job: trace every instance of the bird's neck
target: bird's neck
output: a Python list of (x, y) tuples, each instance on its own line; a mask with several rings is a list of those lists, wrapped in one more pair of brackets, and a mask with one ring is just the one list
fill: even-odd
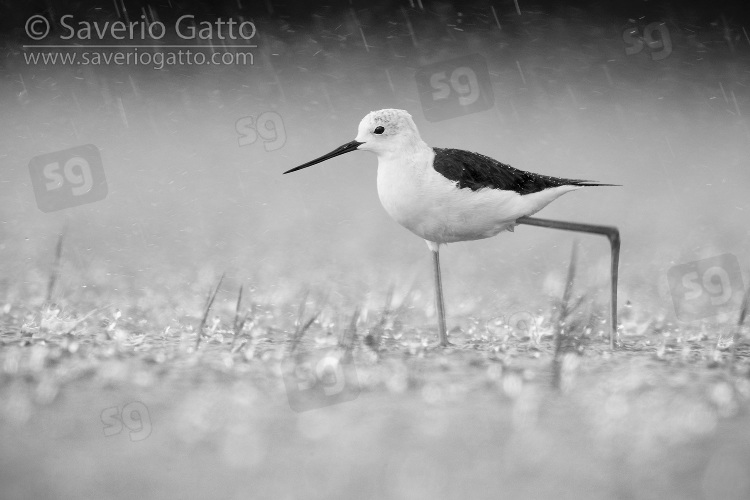
[(431, 149), (424, 141), (420, 140), (412, 141), (399, 145), (399, 147), (384, 152), (378, 155), (380, 160), (386, 161), (399, 160), (432, 151)]

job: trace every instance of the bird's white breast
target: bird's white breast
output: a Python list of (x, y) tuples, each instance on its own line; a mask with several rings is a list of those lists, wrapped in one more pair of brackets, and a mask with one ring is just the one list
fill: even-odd
[(440, 243), (447, 243), (487, 238), (512, 227), (519, 217), (533, 214), (561, 195), (577, 188), (576, 186), (564, 186), (522, 196), (515, 192), (490, 188), (473, 191), (467, 188), (459, 189), (455, 182), (444, 177), (433, 168), (434, 150), (426, 145), (410, 154), (379, 158), (377, 182), (379, 197), (383, 206), (390, 216), (400, 224), (425, 240)]

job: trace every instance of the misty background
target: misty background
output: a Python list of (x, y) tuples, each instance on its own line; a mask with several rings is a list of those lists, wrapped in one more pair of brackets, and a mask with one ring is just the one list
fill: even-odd
[[(264, 3), (225, 2), (208, 7), (193, 3), (33, 2), (22, 7), (1, 1), (0, 88), (0, 292), (8, 300), (26, 298), (41, 301), (59, 233), (66, 231), (61, 293), (69, 298), (107, 295), (122, 302), (149, 291), (193, 294), (198, 307), (211, 283), (225, 270), (230, 283), (249, 283), (252, 293), (291, 296), (306, 286), (331, 291), (334, 300), (369, 301), (393, 284), (403, 289), (415, 284), (431, 300), (430, 256), (423, 242), (389, 218), (377, 198), (375, 155), (354, 152), (286, 177), (281, 173), (353, 139), (360, 119), (370, 111), (389, 107), (409, 110), (427, 144), (478, 151), (521, 169), (556, 176), (597, 180), (623, 187), (590, 188), (568, 194), (539, 213), (540, 217), (619, 226), (622, 233), (621, 296), (647, 313), (674, 315), (665, 277), (670, 266), (725, 253), (736, 253), (748, 277), (750, 193), (750, 37), (734, 4), (715, 3), (698, 11), (680, 5), (626, 2), (603, 6), (579, 1), (564, 7), (541, 3), (513, 2), (334, 2), (326, 6), (268, 1)], [(115, 21), (123, 5), (131, 15), (143, 11), (169, 25), (186, 12), (201, 20), (235, 17), (255, 22), (253, 65), (167, 67), (26, 65), (24, 23), (29, 16), (74, 14), (76, 21)], [(567, 264), (574, 235), (521, 226), (515, 231), (488, 240), (448, 245), (442, 254), (449, 315), (545, 305), (544, 294), (557, 295)], [(109, 193), (102, 201), (48, 213), (38, 209), (27, 168), (33, 156), (93, 143), (101, 152)], [(414, 75), (421, 66), (479, 53), (487, 62), (496, 104), (489, 110), (434, 122), (425, 119)], [(582, 286), (607, 287), (608, 250), (603, 238), (581, 237)], [(263, 138), (242, 146), (237, 122), (271, 111), (280, 117), (284, 135), (269, 151)], [(654, 21), (667, 27), (671, 45), (628, 55), (624, 32), (641, 32)], [(47, 43), (60, 43), (58, 27)]]

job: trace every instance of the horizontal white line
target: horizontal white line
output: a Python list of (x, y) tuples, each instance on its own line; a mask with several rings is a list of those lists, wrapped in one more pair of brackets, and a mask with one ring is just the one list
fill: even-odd
[(257, 48), (257, 45), (23, 45), (22, 48), (60, 48), (71, 49), (88, 48), (92, 49), (107, 48), (200, 48), (204, 49), (219, 48)]

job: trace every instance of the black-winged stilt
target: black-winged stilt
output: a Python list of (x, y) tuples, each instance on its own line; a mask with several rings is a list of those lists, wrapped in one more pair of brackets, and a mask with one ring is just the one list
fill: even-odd
[(355, 150), (371, 151), (378, 156), (377, 188), (381, 203), (392, 218), (415, 234), (424, 239), (432, 253), (433, 259), (440, 346), (448, 345), (439, 257), (440, 244), (487, 238), (522, 224), (603, 235), (609, 239), (611, 248), (611, 325), (610, 344), (614, 347), (617, 324), (617, 284), (620, 241), (619, 232), (615, 227), (556, 221), (529, 217), (563, 194), (587, 186), (612, 186), (589, 181), (559, 178), (522, 171), (483, 155), (458, 149), (432, 148), (423, 141), (409, 113), (403, 110), (385, 109), (371, 112), (360, 122), (356, 139), (324, 155), (283, 173), (290, 173)]

